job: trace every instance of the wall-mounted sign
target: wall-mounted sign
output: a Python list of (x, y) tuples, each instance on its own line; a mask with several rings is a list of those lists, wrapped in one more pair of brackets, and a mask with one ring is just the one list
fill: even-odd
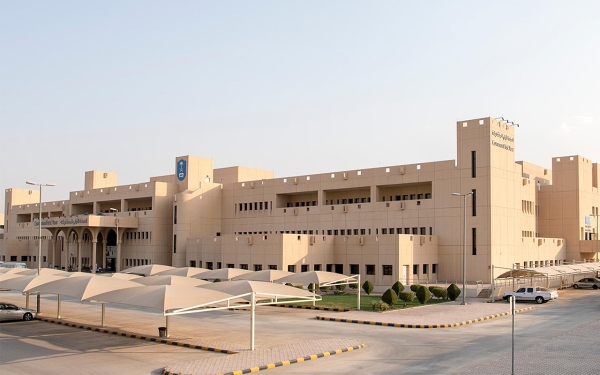
[(492, 145), (506, 150), (512, 152), (514, 152), (514, 138), (506, 134), (501, 133), (496, 131), (492, 131), (492, 135), (493, 137), (498, 139), (500, 141), (496, 141), (496, 139), (492, 139)]
[(179, 181), (181, 181), (185, 180), (187, 171), (187, 165), (186, 160), (182, 159), (180, 159), (177, 163), (177, 177)]

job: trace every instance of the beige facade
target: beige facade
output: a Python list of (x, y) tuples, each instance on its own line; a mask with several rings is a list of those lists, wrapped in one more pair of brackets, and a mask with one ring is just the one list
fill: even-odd
[[(69, 200), (42, 203), (44, 266), (107, 265), (116, 269), (149, 263), (216, 268), (234, 267), (254, 270), (272, 268), (295, 271), (329, 270), (347, 274), (360, 273), (363, 280), (370, 280), (376, 285), (391, 285), (396, 279), (408, 283), (431, 281), (457, 281), (462, 279), (463, 234), (466, 233), (467, 280), (490, 283), (492, 265), (500, 267), (530, 267), (594, 259), (596, 255), (596, 223), (600, 202), (598, 165), (579, 155), (552, 159), (552, 170), (515, 160), (515, 127), (490, 117), (457, 122), (457, 160), (451, 160), (280, 178), (274, 178), (274, 172), (243, 167), (215, 168), (211, 159), (183, 155), (175, 159), (175, 174), (151, 178), (149, 182), (120, 186), (114, 173), (94, 171), (86, 173), (84, 190), (70, 193)], [(39, 191), (24, 189), (6, 189), (5, 238), (0, 241), (0, 256), (5, 260), (27, 261), (30, 266), (36, 266)], [(464, 199), (451, 193), (473, 193)], [(120, 246), (116, 245), (117, 218)], [(466, 229), (461, 225), (466, 211)]]

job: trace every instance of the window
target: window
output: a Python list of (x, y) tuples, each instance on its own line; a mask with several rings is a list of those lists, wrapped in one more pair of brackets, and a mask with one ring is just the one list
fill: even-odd
[(359, 269), (359, 265), (357, 264), (350, 264), (350, 273), (353, 275), (359, 274), (360, 273)]
[(477, 206), (476, 197), (476, 189), (472, 189), (472, 216), (476, 216), (476, 204)]
[(309, 265), (301, 265), (301, 272), (308, 272), (309, 270)]
[(420, 227), (420, 235), (426, 235), (426, 227)]
[(418, 264), (414, 264), (413, 267), (413, 275), (418, 275), (419, 264), (418, 266)]
[(471, 151), (471, 162), (472, 166), (471, 170), (472, 178), (475, 178), (476, 176), (476, 151)]
[(173, 224), (177, 224), (177, 207), (175, 204), (174, 208), (173, 217)]
[(412, 234), (417, 235), (418, 233), (418, 228), (414, 227), (412, 229)]
[(326, 271), (329, 272), (333, 272), (333, 265), (331, 264), (327, 264), (326, 267)]
[(176, 253), (177, 237), (177, 235), (173, 235), (173, 253)]
[(268, 266), (270, 270), (277, 270), (277, 265), (270, 265)]
[(384, 277), (385, 276), (392, 276), (393, 274), (393, 266), (391, 265), (383, 265), (382, 268)]
[(196, 267), (196, 261), (194, 260), (190, 260), (190, 267)]
[(416, 194), (410, 194), (410, 200), (415, 200), (416, 198)]
[(217, 269), (221, 269), (222, 267), (222, 262), (217, 262)]
[(421, 272), (425, 275), (429, 274), (428, 273), (428, 264), (423, 264), (422, 267), (423, 272)]
[(436, 274), (437, 272), (437, 266), (439, 265), (435, 264), (432, 264), (432, 274)]
[(477, 237), (476, 228), (472, 228), (472, 255), (476, 255), (477, 247)]
[(248, 264), (240, 264), (240, 269), (247, 270), (248, 270)]
[(212, 270), (213, 270), (213, 262), (206, 262), (206, 265), (207, 269)]
[(288, 265), (288, 272), (290, 272), (295, 273), (296, 267), (295, 265)]
[(387, 234), (387, 228), (382, 228), (382, 234)]
[(227, 268), (234, 268), (234, 264), (227, 264), (227, 266), (226, 264)]
[(375, 275), (375, 265), (366, 265), (366, 274), (369, 275)]
[(21, 262), (27, 262), (27, 256), (21, 256)]
[(315, 272), (316, 271), (321, 271), (322, 265), (320, 264), (315, 264), (313, 268)]
[(262, 271), (262, 264), (255, 264), (254, 267), (254, 271)]

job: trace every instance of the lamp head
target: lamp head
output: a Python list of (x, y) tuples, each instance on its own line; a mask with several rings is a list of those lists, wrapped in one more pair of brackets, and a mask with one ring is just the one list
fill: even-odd
[(33, 185), (38, 185), (34, 182), (30, 181), (26, 181), (26, 184)]

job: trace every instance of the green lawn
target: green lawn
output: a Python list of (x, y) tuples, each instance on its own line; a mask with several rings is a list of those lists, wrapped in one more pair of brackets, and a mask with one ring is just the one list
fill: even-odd
[[(355, 309), (357, 304), (357, 298), (356, 294), (349, 294), (348, 293), (339, 295), (329, 294), (322, 295), (322, 301), (317, 301), (316, 306), (322, 307)], [(381, 295), (361, 295), (361, 310), (372, 311), (372, 301), (381, 302)], [(415, 300), (406, 304), (406, 308), (422, 306), (419, 301), (415, 297)], [(434, 304), (446, 302), (446, 301), (433, 298), (428, 301), (427, 304)], [(393, 309), (399, 309), (404, 308), (404, 302), (399, 300), (393, 307)], [(309, 306), (313, 303), (311, 302), (295, 303), (292, 305), (305, 305)]]

